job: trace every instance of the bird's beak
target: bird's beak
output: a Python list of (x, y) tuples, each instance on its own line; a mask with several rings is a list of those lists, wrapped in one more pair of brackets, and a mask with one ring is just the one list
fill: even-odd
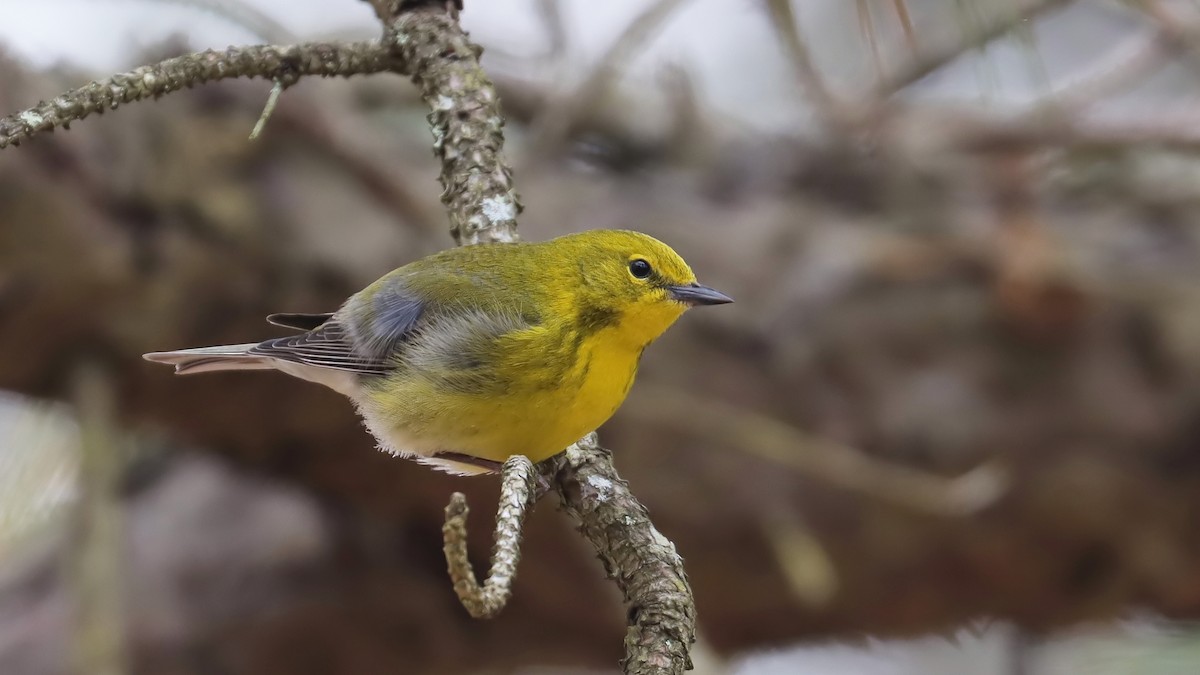
[(697, 283), (687, 285), (667, 286), (668, 294), (675, 300), (688, 305), (712, 305), (732, 303), (734, 299), (714, 289)]

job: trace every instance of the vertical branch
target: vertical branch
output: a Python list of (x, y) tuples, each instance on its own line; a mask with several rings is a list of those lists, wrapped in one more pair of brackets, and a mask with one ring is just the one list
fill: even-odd
[(452, 236), (461, 245), (488, 242), (504, 242), (517, 240), (516, 218), (523, 208), (513, 186), (511, 169), (502, 154), (504, 123), (494, 85), (478, 63), (481, 49), (471, 42), (454, 17), (437, 6), (420, 6), (407, 11), (400, 2), (387, 29), (385, 40), (409, 67), (424, 99), (432, 110), (428, 118), (433, 133), (435, 154), (441, 161), (442, 200), (450, 215)]

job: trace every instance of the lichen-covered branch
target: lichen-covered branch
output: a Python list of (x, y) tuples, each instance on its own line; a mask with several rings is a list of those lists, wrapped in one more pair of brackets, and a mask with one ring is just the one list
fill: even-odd
[(599, 553), (608, 575), (619, 587), (629, 608), (625, 641), (626, 657), (623, 665), (626, 673), (642, 675), (677, 674), (692, 667), (688, 652), (695, 639), (695, 608), (692, 593), (680, 558), (673, 544), (654, 527), (645, 508), (631, 493), (626, 482), (617, 476), (608, 451), (601, 447), (595, 434), (590, 434), (558, 457), (543, 463), (542, 470), (552, 476), (564, 510), (579, 522), (581, 534), (590, 541)]
[[(478, 64), (479, 48), (470, 42), (453, 15), (426, 3), (401, 2), (391, 5), (392, 17), (384, 40), (394, 45), (402, 61), (412, 66), (413, 78), (432, 110), (429, 119), (435, 139), (435, 152), (442, 161), (443, 202), (450, 212), (453, 236), (461, 244), (515, 240), (520, 203), (512, 184), (511, 169), (502, 157), (503, 125), (493, 84)], [(632, 608), (626, 639), (625, 672), (641, 675), (679, 673), (691, 667), (688, 651), (695, 640), (695, 605), (675, 547), (653, 527), (645, 510), (617, 474), (606, 451), (599, 447), (594, 433), (543, 466), (559, 492), (565, 510), (578, 520), (581, 528)], [(446, 553), (456, 591), (472, 615), (489, 616), (502, 607), (508, 595), (503, 586), (515, 571), (522, 509), (515, 504), (520, 492), (511, 487), (517, 479), (506, 462), (492, 575), (480, 593), (464, 551), (466, 502), (457, 494), (448, 508), (445, 534)]]
[(158, 97), (184, 88), (217, 80), (242, 77), (271, 79), (287, 85), (303, 76), (344, 77), (388, 71), (404, 72), (404, 67), (391, 52), (376, 42), (309, 43), (287, 46), (270, 46), (234, 47), (221, 51), (210, 50), (173, 58), (88, 84), (27, 109), (0, 119), (0, 149), (13, 145), (36, 134), (69, 127), (72, 122), (116, 108), (122, 104)]
[(385, 34), (385, 42), (392, 46), (400, 60), (411, 67), (413, 79), (431, 109), (429, 120), (434, 136), (434, 150), (442, 164), (440, 179), (444, 189), (442, 200), (450, 214), (453, 236), (459, 244), (516, 241), (516, 218), (523, 208), (513, 187), (511, 169), (502, 154), (504, 123), (494, 85), (479, 63), (480, 48), (469, 40), (455, 18), (439, 7), (422, 6), (406, 10), (401, 2)]
[(494, 545), (488, 577), (482, 586), (478, 583), (470, 561), (467, 545), (467, 519), (469, 510), (463, 493), (454, 493), (446, 509), (446, 520), (443, 527), (444, 551), (454, 589), (463, 605), (474, 618), (491, 618), (500, 612), (508, 601), (520, 556), (520, 545), (524, 520), (528, 510), (535, 501), (535, 473), (533, 465), (527, 457), (519, 455), (510, 458), (503, 464), (501, 489), (494, 533)]

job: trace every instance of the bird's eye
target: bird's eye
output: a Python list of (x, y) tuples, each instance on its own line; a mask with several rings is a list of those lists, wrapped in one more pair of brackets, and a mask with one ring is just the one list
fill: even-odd
[(632, 275), (639, 279), (644, 279), (650, 276), (652, 269), (650, 263), (643, 259), (633, 259), (629, 264), (629, 268)]

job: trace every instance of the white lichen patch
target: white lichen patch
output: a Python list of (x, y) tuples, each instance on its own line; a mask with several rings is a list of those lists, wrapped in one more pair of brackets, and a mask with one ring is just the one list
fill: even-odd
[(32, 111), (26, 111), (19, 114), (19, 118), (27, 127), (34, 128), (38, 127), (44, 122), (44, 118), (40, 115)]
[(512, 199), (505, 196), (506, 197), (489, 197), (482, 200), (481, 209), (485, 217), (493, 224), (515, 219), (516, 215), (516, 206)]
[(435, 110), (448, 111), (454, 109), (455, 103), (451, 97), (445, 95), (439, 95), (436, 100), (433, 106)]
[(606, 501), (610, 496), (613, 486), (613, 482), (609, 479), (605, 477), (596, 475), (590, 475), (587, 479), (587, 484), (597, 491), (597, 497), (599, 501)]

